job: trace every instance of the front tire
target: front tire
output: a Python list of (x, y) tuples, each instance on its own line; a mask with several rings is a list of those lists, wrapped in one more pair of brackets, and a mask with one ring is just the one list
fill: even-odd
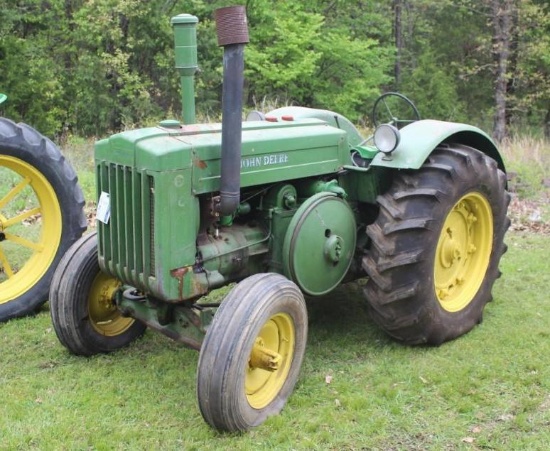
[(197, 375), (197, 393), (200, 410), (206, 422), (216, 429), (224, 431), (244, 431), (260, 424), (269, 416), (277, 414), (282, 410), (297, 381), (305, 349), (307, 337), (307, 312), (303, 295), (295, 284), (281, 275), (269, 273), (251, 276), (238, 284), (224, 300), (207, 332), (200, 354)]
[(74, 171), (54, 143), (26, 124), (17, 124), (5, 118), (0, 119), (0, 322), (32, 313), (47, 300), (53, 274), (58, 263), (65, 252), (83, 233), (87, 224), (83, 211), (84, 199)]
[(376, 221), (366, 229), (372, 243), (368, 254), (363, 260), (363, 267), (370, 278), (365, 290), (371, 316), (390, 335), (409, 344), (429, 343), (437, 345), (466, 333), (481, 321), (484, 307), (492, 298), (491, 292), (494, 282), (500, 275), (498, 264), (506, 248), (503, 239), (510, 222), (506, 215), (510, 197), (505, 188), (506, 178), (504, 173), (498, 169), (495, 161), (476, 149), (458, 144), (444, 145), (438, 147), (418, 171), (402, 171), (397, 174), (390, 190), (378, 198), (380, 212)]
[(124, 317), (116, 307), (114, 297), (122, 285), (119, 281), (101, 272), (98, 263), (97, 234), (94, 232), (83, 237), (70, 248), (59, 264), (54, 276), (50, 296), (50, 310), (54, 329), (61, 343), (73, 354), (86, 356), (114, 351), (127, 345), (143, 334), (147, 326), (132, 318)]

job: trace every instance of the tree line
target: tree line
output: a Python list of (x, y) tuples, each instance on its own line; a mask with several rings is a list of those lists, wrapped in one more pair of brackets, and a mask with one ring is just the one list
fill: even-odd
[[(293, 1), (246, 0), (250, 39), (245, 51), (246, 65), (245, 106), (250, 109), (295, 104), (339, 111), (358, 124), (369, 126), (370, 108), (378, 95), (387, 91), (400, 91), (415, 102), (423, 117), (465, 122), (481, 126), (499, 140), (519, 130), (550, 136), (550, 7), (547, 0), (330, 0)], [(170, 17), (184, 12), (198, 16), (198, 54), (200, 70), (196, 77), (196, 101), (198, 116), (218, 121), (220, 115), (222, 50), (217, 46), (213, 10), (240, 2), (215, 0), (4, 0), (0, 20), (0, 90), (11, 99), (0, 107), (2, 115), (31, 124), (43, 133), (61, 140), (69, 135), (98, 136), (181, 114), (178, 76), (174, 67), (173, 42)]]

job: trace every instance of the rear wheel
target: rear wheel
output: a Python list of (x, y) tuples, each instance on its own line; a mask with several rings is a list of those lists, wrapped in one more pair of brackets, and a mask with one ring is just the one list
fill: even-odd
[(279, 274), (257, 274), (242, 281), (230, 292), (217, 312), (204, 340), (199, 358), (197, 391), (199, 407), (206, 422), (216, 429), (228, 431), (243, 431), (260, 424), (269, 416), (277, 414), (282, 410), (297, 381), (305, 349), (307, 337), (307, 313), (303, 296), (295, 284)]
[(83, 237), (70, 248), (59, 264), (54, 276), (50, 296), (50, 308), (54, 329), (60, 341), (68, 350), (77, 355), (90, 355), (113, 351), (127, 345), (144, 333), (145, 325), (131, 318), (123, 316), (116, 306), (115, 297), (122, 285), (118, 280), (101, 272), (98, 264), (97, 235), (93, 233)]
[(86, 227), (86, 221), (83, 211), (84, 201), (75, 173), (54, 144), (26, 124), (16, 124), (8, 119), (0, 118), (0, 321), (29, 314), (47, 300), (51, 280), (57, 264), (65, 252), (82, 234)]
[(506, 213), (510, 197), (505, 188), (505, 174), (497, 168), (496, 162), (476, 149), (457, 144), (439, 146), (419, 170), (398, 172), (390, 190), (378, 198), (380, 213), (376, 221), (366, 229), (372, 243), (368, 254), (363, 260), (363, 267), (370, 277), (365, 289), (372, 316), (379, 325), (395, 338), (411, 344), (424, 343), (439, 344), (464, 334), (481, 321), (484, 307), (492, 298), (491, 292), (494, 282), (500, 275), (498, 264), (506, 249), (503, 238), (510, 223)]

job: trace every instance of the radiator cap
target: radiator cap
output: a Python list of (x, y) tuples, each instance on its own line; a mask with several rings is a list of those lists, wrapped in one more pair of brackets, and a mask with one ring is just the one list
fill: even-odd
[(181, 126), (181, 123), (177, 120), (172, 119), (168, 119), (166, 120), (162, 120), (159, 124), (160, 127), (167, 128), (173, 128), (173, 129), (182, 127)]

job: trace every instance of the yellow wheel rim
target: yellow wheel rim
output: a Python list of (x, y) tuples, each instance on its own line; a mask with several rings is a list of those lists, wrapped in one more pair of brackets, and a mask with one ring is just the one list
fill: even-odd
[(450, 312), (456, 312), (465, 308), (472, 300), (478, 291), (485, 277), (492, 251), (493, 221), (492, 209), (485, 197), (479, 193), (473, 192), (462, 197), (454, 206), (448, 215), (443, 226), (436, 250), (434, 270), (434, 279), (436, 295), (441, 307)]
[(249, 360), (245, 378), (245, 388), (248, 401), (253, 408), (260, 409), (265, 407), (275, 399), (287, 378), (293, 361), (295, 344), (295, 328), (291, 317), (283, 312), (271, 317), (263, 326), (255, 341)]
[(123, 333), (131, 327), (135, 319), (122, 316), (115, 303), (115, 294), (122, 285), (118, 280), (100, 272), (95, 277), (91, 287), (88, 299), (88, 310), (90, 322), (95, 330), (100, 334), (104, 336), (114, 337)]
[(22, 295), (35, 285), (44, 275), (53, 262), (61, 241), (62, 227), (61, 209), (55, 191), (40, 171), (22, 160), (10, 156), (0, 155), (0, 173), (4, 185), (0, 192), (0, 304), (8, 302)]

